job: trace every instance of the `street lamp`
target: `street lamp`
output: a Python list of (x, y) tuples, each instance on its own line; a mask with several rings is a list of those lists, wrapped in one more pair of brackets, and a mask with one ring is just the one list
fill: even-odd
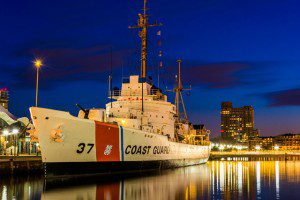
[(255, 146), (255, 150), (257, 150), (257, 151), (261, 150), (261, 149), (260, 145), (256, 145), (258, 146)]
[(12, 134), (16, 134), (15, 135), (19, 133), (19, 130), (17, 129), (13, 129), (12, 132)]
[(223, 151), (225, 147), (223, 146), (225, 145), (220, 145), (219, 148), (219, 150)]
[(239, 145), (235, 148), (237, 148), (237, 150), (242, 150), (242, 146)]
[(36, 143), (36, 156), (38, 156), (38, 149), (39, 143)]
[(14, 139), (15, 146), (14, 144), (15, 148), (14, 146), (14, 156), (17, 155), (18, 157), (18, 147), (17, 149), (18, 143), (18, 136), (19, 130), (16, 128), (15, 127), (12, 131), (12, 136)]
[(277, 145), (275, 145), (274, 148), (274, 150), (279, 150), (279, 146)]
[(36, 59), (32, 62), (34, 63), (34, 67), (36, 68), (36, 108), (38, 105), (38, 94), (39, 78), (39, 70), (43, 65), (42, 60), (40, 59)]
[(6, 129), (1, 132), (3, 132), (3, 136), (8, 136), (9, 135), (9, 131)]

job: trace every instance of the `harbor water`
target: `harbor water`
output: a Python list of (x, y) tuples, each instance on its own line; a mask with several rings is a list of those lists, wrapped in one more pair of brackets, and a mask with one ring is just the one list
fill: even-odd
[(137, 174), (110, 176), (96, 176), (84, 178), (62, 179), (51, 179), (33, 175), (27, 176), (3, 176), (0, 180), (0, 199), (45, 199), (49, 200), (66, 199), (135, 199), (161, 199), (165, 200), (170, 199), (290, 199), (288, 200), (297, 199), (300, 195), (300, 161), (210, 161), (206, 164), (169, 170), (165, 170), (158, 172), (144, 172)]

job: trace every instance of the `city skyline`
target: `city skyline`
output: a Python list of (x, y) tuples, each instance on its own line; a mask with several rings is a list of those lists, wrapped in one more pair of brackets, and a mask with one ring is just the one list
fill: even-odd
[[(176, 72), (176, 60), (181, 57), (183, 79), (186, 86), (192, 85), (193, 90), (190, 96), (184, 96), (189, 116), (194, 123), (202, 123), (213, 132), (213, 137), (220, 135), (220, 105), (222, 101), (230, 101), (238, 107), (251, 104), (255, 110), (255, 127), (261, 130), (262, 135), (274, 135), (290, 132), (299, 133), (300, 90), (298, 50), (300, 41), (298, 37), (300, 32), (298, 19), (300, 15), (296, 8), (300, 4), (296, 1), (275, 1), (270, 4), (259, 1), (240, 2), (236, 1), (224, 2), (216, 0), (211, 3), (204, 1), (176, 1), (169, 5), (168, 1), (149, 1), (151, 20), (163, 21), (164, 27), (149, 31), (153, 41), (150, 45), (149, 66), (149, 75), (153, 75), (155, 84), (157, 79), (155, 75), (158, 59), (156, 54), (159, 49), (156, 44), (161, 40), (162, 44), (164, 66), (161, 70), (162, 77), (161, 85), (171, 87), (174, 82), (174, 76)], [(46, 3), (32, 1), (15, 4), (6, 1), (0, 9), (0, 21), (6, 28), (1, 32), (0, 63), (1, 72), (0, 87), (8, 87), (10, 91), (10, 111), (19, 117), (29, 115), (28, 107), (34, 105), (35, 91), (35, 72), (32, 61), (36, 56), (44, 59), (45, 65), (40, 74), (40, 106), (71, 111), (74, 115), (77, 110), (74, 103), (79, 103), (86, 107), (103, 107), (109, 101), (107, 97), (107, 77), (110, 71), (110, 52), (112, 48), (114, 85), (120, 86), (122, 75), (127, 76), (131, 73), (139, 74), (139, 60), (137, 32), (133, 30), (128, 30), (127, 26), (136, 23), (136, 11), (142, 6), (140, 1), (119, 2), (115, 3), (94, 1), (69, 5), (65, 0)], [(162, 31), (161, 39), (155, 36), (158, 30)]]

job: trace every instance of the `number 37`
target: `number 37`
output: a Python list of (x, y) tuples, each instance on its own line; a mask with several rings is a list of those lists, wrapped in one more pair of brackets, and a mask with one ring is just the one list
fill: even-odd
[(80, 143), (79, 145), (78, 143), (78, 148), (76, 152), (79, 154), (83, 153), (85, 149), (86, 146), (90, 147), (89, 148), (87, 152), (88, 155), (93, 148), (94, 146), (94, 144), (90, 143), (86, 144), (84, 143)]

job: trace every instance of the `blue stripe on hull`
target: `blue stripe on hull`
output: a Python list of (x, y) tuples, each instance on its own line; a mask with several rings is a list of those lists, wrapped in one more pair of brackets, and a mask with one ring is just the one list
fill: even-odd
[(124, 161), (124, 139), (123, 128), (124, 127), (120, 126), (120, 132), (121, 138), (120, 136), (121, 140), (121, 161)]

